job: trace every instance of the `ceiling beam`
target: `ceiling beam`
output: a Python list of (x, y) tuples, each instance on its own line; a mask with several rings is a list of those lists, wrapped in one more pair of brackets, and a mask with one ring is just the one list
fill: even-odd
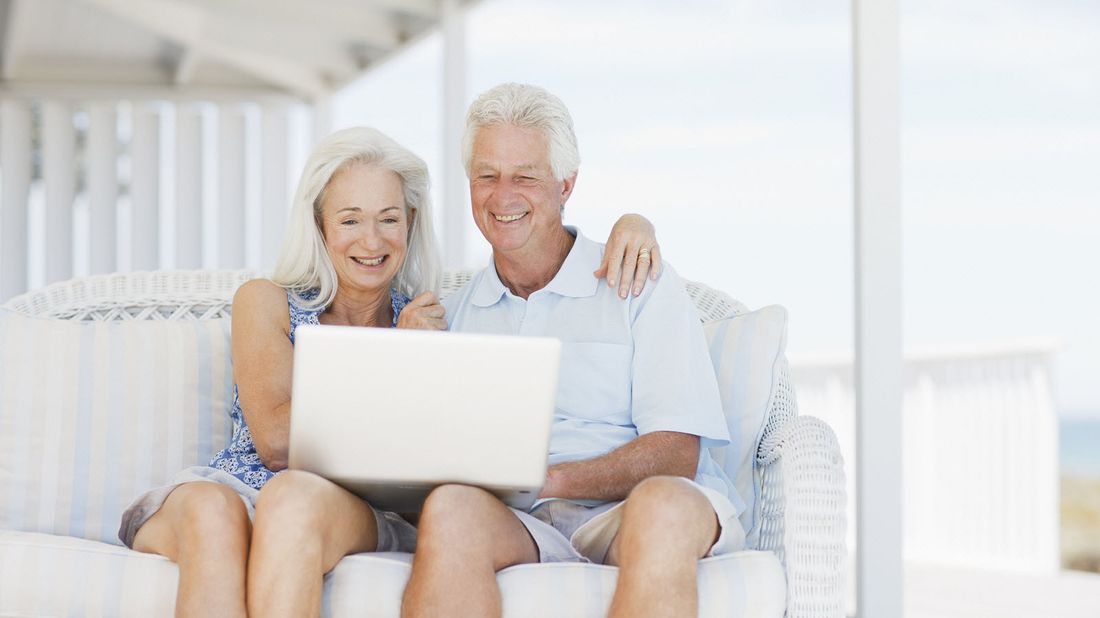
[(394, 22), (387, 11), (369, 3), (358, 2), (352, 3), (330, 0), (310, 0), (308, 11), (303, 10), (303, 4), (298, 0), (199, 0), (201, 4), (209, 10), (221, 14), (227, 23), (232, 23), (236, 26), (249, 23), (257, 25), (259, 30), (276, 28), (290, 32), (298, 39), (309, 38), (318, 41), (355, 42), (382, 49), (388, 49), (398, 45), (402, 42)]
[(262, 52), (247, 48), (232, 40), (225, 40), (224, 34), (217, 38), (209, 36), (217, 27), (211, 27), (208, 12), (201, 7), (176, 0), (146, 0), (136, 3), (125, 0), (83, 0), (88, 4), (124, 20), (128, 21), (182, 46), (190, 53), (195, 53), (226, 63), (266, 81), (311, 99), (325, 96), (332, 88), (315, 70), (305, 64), (284, 58), (276, 58)]
[(367, 3), (360, 0), (321, 0), (327, 3), (363, 8), (365, 4), (373, 8), (391, 12), (397, 12), (422, 18), (437, 19), (441, 14), (441, 2), (437, 0), (371, 0)]
[(180, 86), (188, 84), (192, 81), (199, 59), (199, 54), (191, 48), (184, 48), (178, 59), (176, 61), (173, 68), (173, 83)]

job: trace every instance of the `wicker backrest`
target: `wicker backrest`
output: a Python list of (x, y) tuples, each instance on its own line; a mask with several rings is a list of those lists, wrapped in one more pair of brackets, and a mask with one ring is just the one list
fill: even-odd
[[(263, 272), (251, 270), (197, 270), (136, 272), (90, 276), (53, 284), (11, 299), (4, 307), (26, 315), (83, 321), (103, 321), (157, 319), (214, 319), (230, 314), (233, 294), (240, 285), (251, 279), (265, 276)], [(702, 284), (688, 281), (685, 285), (699, 312), (701, 321), (706, 322), (747, 312), (747, 307), (724, 293)], [(465, 284), (478, 271), (474, 270), (452, 270), (444, 273), (441, 296), (445, 297)]]

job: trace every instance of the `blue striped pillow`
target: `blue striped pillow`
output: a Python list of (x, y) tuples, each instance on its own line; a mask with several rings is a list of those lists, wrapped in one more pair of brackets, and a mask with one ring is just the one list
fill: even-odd
[(81, 322), (31, 317), (0, 309), (0, 528), (67, 535), (119, 544), (116, 536), (121, 512), (139, 493), (169, 481), (181, 468), (205, 462), (227, 443), (231, 429), (226, 411), (232, 400), (233, 379), (229, 348), (229, 320)]
[(752, 312), (715, 321), (703, 326), (718, 382), (724, 412), (731, 439), (729, 446), (711, 449), (711, 454), (733, 482), (737, 491), (746, 503), (746, 509), (738, 516), (746, 533), (749, 548), (755, 547), (759, 489), (755, 467), (755, 456), (785, 363), (787, 312), (782, 306), (771, 305)]

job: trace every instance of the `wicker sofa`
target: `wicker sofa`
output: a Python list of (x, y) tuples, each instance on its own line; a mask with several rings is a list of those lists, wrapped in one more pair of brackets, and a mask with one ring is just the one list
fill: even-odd
[[(0, 312), (0, 616), (167, 616), (173, 613), (177, 574), (174, 562), (122, 548), (115, 536), (120, 512), (143, 489), (163, 483), (182, 467), (205, 461), (225, 444), (231, 431), (226, 412), (232, 396), (232, 368), (229, 353), (229, 304), (237, 286), (260, 273), (245, 271), (191, 271), (115, 274), (58, 283), (10, 300)], [(700, 616), (836, 617), (844, 615), (845, 505), (842, 461), (833, 432), (816, 418), (798, 415), (784, 357), (786, 313), (777, 306), (752, 312), (726, 295), (701, 285), (687, 284), (706, 329), (731, 429), (749, 448), (732, 446), (714, 454), (753, 500), (743, 519), (751, 550), (699, 562)], [(506, 616), (599, 616), (605, 614), (615, 583), (616, 569), (596, 564), (517, 565), (498, 574)], [(324, 616), (396, 616), (412, 556), (399, 554), (363, 554), (345, 557), (325, 579)], [(445, 277), (444, 295), (468, 280), (470, 272), (451, 272)], [(759, 409), (759, 418), (739, 411)]]

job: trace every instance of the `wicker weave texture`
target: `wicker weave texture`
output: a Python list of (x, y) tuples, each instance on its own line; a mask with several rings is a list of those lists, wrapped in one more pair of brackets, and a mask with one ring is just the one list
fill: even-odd
[(53, 284), (10, 299), (3, 307), (26, 315), (83, 321), (111, 321), (155, 319), (214, 319), (229, 315), (234, 291), (247, 280), (264, 276), (261, 272), (248, 270), (226, 271), (160, 271), (121, 273), (78, 278)]
[[(784, 565), (788, 582), (788, 618), (834, 618), (845, 615), (845, 481), (841, 455), (834, 432), (818, 418), (799, 416), (794, 389), (784, 359), (757, 454), (761, 488), (761, 531), (758, 549), (775, 551)], [(205, 320), (229, 315), (234, 291), (244, 282), (265, 275), (255, 270), (229, 271), (172, 271), (138, 272), (87, 277), (59, 283), (11, 299), (4, 308), (29, 315), (84, 321), (163, 319)], [(703, 323), (749, 312), (745, 305), (701, 283), (685, 282)], [(467, 283), (476, 271), (446, 271), (440, 297), (445, 297)]]

